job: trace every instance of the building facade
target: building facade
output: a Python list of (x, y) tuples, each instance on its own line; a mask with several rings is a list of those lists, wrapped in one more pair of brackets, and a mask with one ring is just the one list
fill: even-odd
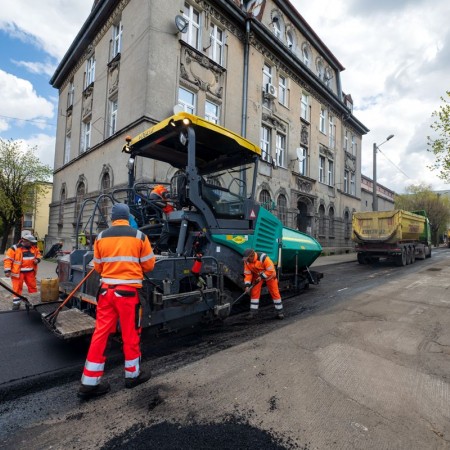
[[(351, 215), (361, 206), (361, 138), (369, 130), (354, 116), (351, 96), (343, 93), (339, 74), (344, 68), (288, 0), (174, 0), (167, 2), (140, 0), (97, 0), (88, 18), (51, 79), (51, 83), (59, 92), (53, 197), (51, 207), (48, 245), (62, 241), (66, 249), (73, 246), (77, 219), (83, 200), (127, 185), (127, 159), (121, 151), (127, 135), (134, 136), (177, 111), (182, 110), (201, 116), (232, 130), (261, 145), (262, 157), (259, 166), (258, 201), (277, 215), (285, 225), (312, 234), (325, 247), (351, 248)], [(137, 167), (137, 181), (168, 182), (174, 173), (164, 163), (147, 161)]]
[[(373, 211), (373, 180), (369, 178), (364, 175), (361, 175), (361, 211)], [(387, 211), (395, 209), (395, 192), (378, 183), (377, 184), (378, 210), (381, 211)]]

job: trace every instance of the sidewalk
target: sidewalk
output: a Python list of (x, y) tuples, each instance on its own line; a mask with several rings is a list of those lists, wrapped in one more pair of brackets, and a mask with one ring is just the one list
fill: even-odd
[(338, 254), (334, 255), (324, 256), (320, 256), (310, 267), (315, 268), (321, 266), (332, 264), (346, 263), (353, 262), (357, 262), (357, 252), (352, 252), (350, 253)]

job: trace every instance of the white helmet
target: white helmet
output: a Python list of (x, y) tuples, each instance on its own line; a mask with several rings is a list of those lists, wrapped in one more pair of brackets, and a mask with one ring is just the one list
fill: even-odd
[(28, 241), (34, 244), (38, 243), (37, 242), (37, 239), (31, 234), (26, 234), (21, 238)]

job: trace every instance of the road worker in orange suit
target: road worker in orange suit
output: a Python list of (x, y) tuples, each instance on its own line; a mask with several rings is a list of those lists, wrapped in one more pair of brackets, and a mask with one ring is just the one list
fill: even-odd
[(129, 207), (125, 204), (117, 203), (113, 206), (111, 215), (112, 226), (98, 235), (94, 245), (94, 268), (101, 275), (96, 316), (96, 325), (85, 364), (78, 393), (79, 397), (86, 398), (102, 395), (111, 390), (108, 382), (102, 380), (106, 358), (104, 354), (109, 336), (116, 330), (117, 321), (120, 321), (125, 361), (125, 388), (133, 388), (150, 379), (150, 374), (142, 371), (140, 367), (141, 353), (140, 349), (141, 315), (141, 308), (137, 290), (142, 287), (143, 273), (153, 270), (155, 263), (155, 257), (150, 243), (146, 235), (129, 225)]
[(243, 257), (244, 265), (244, 281), (246, 292), (249, 292), (251, 301), (248, 319), (253, 319), (256, 315), (258, 311), (260, 295), (263, 282), (265, 282), (274, 303), (277, 319), (284, 319), (283, 307), (274, 265), (271, 259), (265, 253), (256, 253), (254, 249), (249, 248), (244, 251)]
[[(150, 200), (153, 200), (156, 205), (161, 208), (167, 218), (175, 209), (173, 205), (170, 202), (170, 196), (165, 186), (161, 185), (156, 185), (151, 192), (149, 196)], [(168, 251), (169, 247), (170, 232), (168, 223), (165, 221), (162, 228), (161, 234), (158, 240), (155, 245), (155, 251), (156, 253)]]
[[(32, 234), (25, 234), (19, 242), (8, 249), (5, 254), (4, 261), (4, 270), (5, 276), (11, 278), (13, 291), (20, 295), (22, 294), (23, 286), (24, 281), (27, 286), (29, 294), (37, 292), (37, 283), (36, 279), (37, 271), (37, 266), (42, 258), (40, 251), (37, 246), (37, 240)], [(12, 300), (12, 309), (16, 310), (20, 309), (21, 300), (15, 295)]]

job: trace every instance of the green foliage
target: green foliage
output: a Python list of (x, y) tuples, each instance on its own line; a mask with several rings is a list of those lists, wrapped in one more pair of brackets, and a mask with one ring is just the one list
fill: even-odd
[(42, 164), (36, 154), (36, 147), (23, 149), (21, 143), (17, 141), (0, 139), (0, 218), (4, 226), (4, 242), (12, 227), (17, 227), (26, 211), (32, 207), (36, 198), (41, 192), (47, 188), (43, 183), (48, 182), (52, 174), (52, 168)]
[[(437, 138), (434, 139), (429, 136), (427, 137), (429, 150), (434, 153), (436, 159), (433, 165), (429, 166), (430, 169), (438, 171), (438, 177), (450, 183), (450, 101), (444, 97), (440, 97), (443, 103), (438, 110), (433, 112), (432, 116), (435, 120), (431, 127), (436, 134)], [(446, 95), (450, 98), (450, 91), (446, 91)]]
[(450, 221), (450, 199), (449, 197), (432, 191), (431, 186), (423, 183), (418, 185), (412, 185), (406, 188), (406, 194), (395, 196), (395, 208), (409, 211), (420, 210), (425, 210), (428, 217), (433, 235), (433, 241), (437, 246), (437, 236), (445, 232)]

